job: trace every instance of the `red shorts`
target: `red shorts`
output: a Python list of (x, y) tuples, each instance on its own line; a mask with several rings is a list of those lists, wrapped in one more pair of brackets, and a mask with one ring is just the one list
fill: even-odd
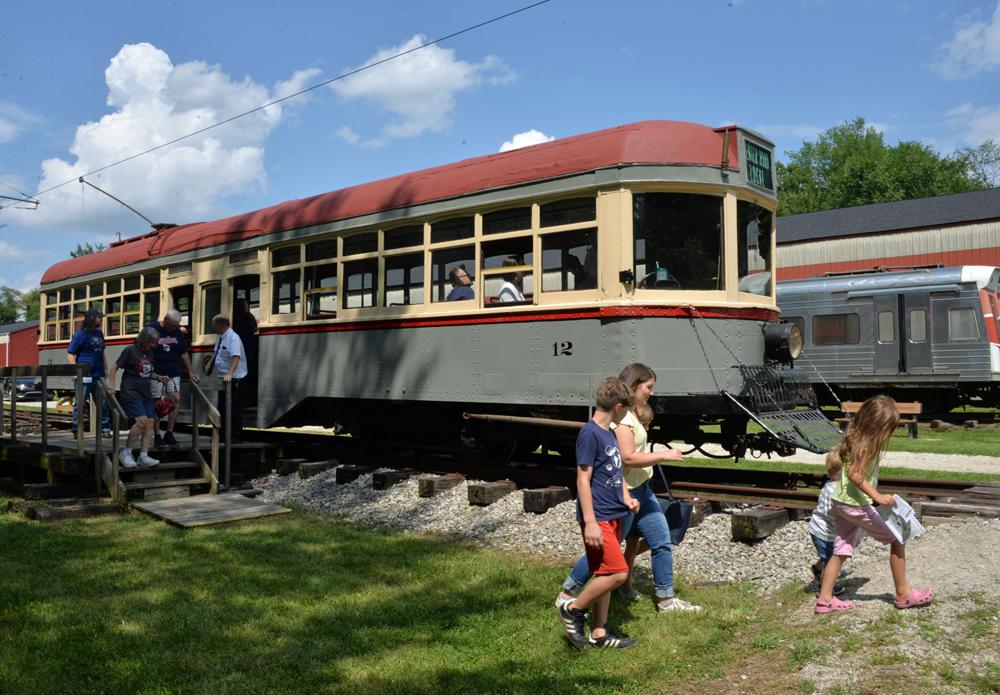
[[(603, 533), (604, 543), (602, 548), (595, 548), (585, 543), (586, 555), (590, 572), (595, 575), (609, 575), (625, 572), (629, 569), (624, 557), (621, 546), (621, 537), (622, 517), (614, 520), (597, 522)], [(580, 523), (581, 534), (586, 526)]]

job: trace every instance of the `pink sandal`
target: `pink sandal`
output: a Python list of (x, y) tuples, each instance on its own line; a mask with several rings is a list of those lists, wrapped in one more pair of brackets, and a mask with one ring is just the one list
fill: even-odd
[(834, 611), (842, 611), (851, 610), (854, 604), (850, 601), (844, 601), (834, 597), (828, 603), (817, 598), (815, 605), (815, 613), (820, 614), (825, 614)]
[(897, 609), (902, 609), (924, 605), (930, 602), (934, 595), (933, 589), (929, 587), (925, 589), (912, 589), (910, 595), (904, 600), (901, 601), (897, 600), (893, 602)]

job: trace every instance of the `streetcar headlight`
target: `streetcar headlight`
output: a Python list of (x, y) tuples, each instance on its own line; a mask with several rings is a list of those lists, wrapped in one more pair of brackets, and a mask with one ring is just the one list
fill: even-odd
[(801, 332), (795, 324), (786, 323), (768, 325), (765, 331), (765, 358), (770, 361), (782, 363), (790, 363), (801, 354), (803, 342)]

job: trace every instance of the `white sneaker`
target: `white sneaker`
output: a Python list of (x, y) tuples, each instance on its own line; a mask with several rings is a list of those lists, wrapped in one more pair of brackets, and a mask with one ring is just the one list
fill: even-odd
[(122, 453), (119, 457), (119, 461), (121, 465), (127, 468), (133, 468), (137, 466), (137, 463), (133, 457), (131, 453)]
[(701, 607), (690, 603), (675, 597), (667, 605), (657, 604), (657, 611), (661, 613), (663, 612), (676, 611), (700, 611)]
[(561, 593), (557, 597), (555, 601), (555, 606), (557, 609), (563, 606), (566, 606), (575, 601), (578, 597), (573, 597), (569, 598), (563, 597)]
[(160, 463), (160, 461), (151, 457), (147, 454), (142, 454), (136, 462), (138, 466), (145, 467), (151, 467), (156, 465)]

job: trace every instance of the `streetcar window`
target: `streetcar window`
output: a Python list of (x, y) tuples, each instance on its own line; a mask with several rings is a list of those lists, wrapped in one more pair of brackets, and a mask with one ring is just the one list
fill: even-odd
[(221, 313), (221, 308), (222, 294), (221, 283), (212, 283), (202, 287), (202, 298), (203, 326), (202, 335), (208, 335), (215, 333), (212, 322), (214, 317)]
[(384, 250), (391, 250), (419, 246), (423, 244), (424, 240), (424, 227), (421, 223), (420, 225), (411, 225), (384, 231)]
[(390, 256), (385, 258), (385, 275), (384, 284), (385, 290), (384, 307), (418, 304), (422, 304), (424, 300), (424, 256), (423, 252), (398, 256)]
[(980, 335), (977, 315), (976, 310), (972, 307), (960, 307), (949, 309), (949, 336), (951, 340), (974, 340), (979, 339)]
[(481, 261), (482, 265), (480, 272), (483, 277), (483, 293), (486, 305), (530, 303), (534, 292), (533, 277), (533, 241), (530, 236), (498, 241), (482, 243)]
[(46, 322), (55, 321), (57, 316), (55, 308), (46, 308)]
[(121, 319), (120, 315), (109, 315), (107, 317), (107, 336), (118, 336), (122, 334), (121, 327)]
[(60, 302), (70, 302), (72, 299), (72, 290), (68, 289), (60, 291)]
[(143, 325), (148, 325), (160, 319), (159, 311), (160, 295), (158, 291), (155, 292), (148, 292), (143, 295)]
[(348, 309), (378, 306), (376, 301), (377, 295), (378, 263), (377, 259), (367, 259), (344, 264), (344, 270), (346, 290), (344, 294), (343, 308)]
[(168, 269), (168, 276), (171, 276), (184, 273), (191, 272), (192, 268), (192, 263), (185, 263), (172, 266)]
[(121, 291), (121, 279), (116, 279), (107, 281), (106, 286), (106, 292), (108, 295), (117, 294)]
[(74, 331), (79, 330), (82, 326), (84, 315), (87, 309), (87, 305), (85, 301), (74, 305)]
[(143, 288), (146, 289), (152, 288), (156, 288), (160, 286), (160, 272), (153, 272), (155, 273), (150, 273), (143, 276)]
[(453, 268), (459, 268), (470, 276), (474, 276), (475, 262), (475, 247), (470, 245), (461, 247), (437, 250), (432, 252), (432, 302), (444, 302), (454, 288), (451, 282), (450, 274)]
[(50, 324), (46, 324), (45, 341), (53, 341), (57, 340), (57, 326), (54, 322)]
[(483, 215), (483, 235), (489, 235), (510, 232), (531, 230), (531, 207), (524, 207), (515, 209), (501, 210)]
[[(105, 312), (107, 315), (106, 322), (107, 328), (106, 332), (108, 336), (117, 336), (121, 335), (121, 324), (122, 300), (120, 296), (110, 297), (106, 300)], [(109, 281), (108, 286), (112, 285)]]
[(348, 256), (357, 255), (365, 253), (373, 253), (378, 251), (378, 236), (377, 232), (367, 232), (345, 237), (343, 241), (343, 255)]
[(300, 307), (301, 269), (297, 268), (273, 273), (272, 290), (272, 314), (278, 315), (299, 314)]
[(909, 310), (908, 320), (909, 326), (909, 341), (915, 343), (925, 342), (927, 339), (927, 330), (926, 311), (922, 309)]
[(337, 263), (313, 266), (305, 268), (305, 279), (306, 318), (311, 320), (335, 318), (337, 311)]
[(272, 267), (280, 267), (299, 263), (301, 258), (301, 247), (297, 245), (278, 249), (272, 251)]
[(453, 241), (470, 238), (474, 237), (474, 217), (470, 216), (445, 220), (431, 224), (431, 243), (437, 243)]
[(773, 216), (771, 212), (760, 206), (744, 201), (737, 201), (737, 257), (738, 263), (739, 291), (764, 296), (770, 296), (772, 282), (771, 251), (773, 227)]
[(337, 258), (337, 249), (338, 239), (327, 240), (311, 243), (306, 245), (305, 258), (306, 262), (319, 261), (333, 259)]
[(193, 303), (194, 290), (191, 284), (186, 286), (176, 287), (171, 290), (173, 301), (173, 306), (181, 315), (180, 326), (191, 329), (191, 318)]
[(125, 313), (124, 316), (124, 330), (125, 334), (137, 334), (141, 327), (141, 315), (140, 294), (125, 295), (124, 302)]
[(87, 290), (86, 286), (80, 286), (73, 289), (74, 300), (79, 300), (86, 299)]
[(104, 314), (103, 309), (104, 302), (101, 300), (96, 300), (94, 301), (90, 301), (88, 307), (94, 309), (96, 309)]
[(46, 304), (54, 304), (58, 303), (58, 294), (55, 292), (51, 292), (46, 294)]
[(141, 281), (140, 276), (133, 276), (124, 279), (124, 292), (136, 291), (140, 289), (140, 283)]
[(70, 340), (70, 335), (69, 326), (68, 322), (60, 323), (60, 340)]
[(880, 344), (893, 343), (895, 340), (895, 313), (890, 311), (878, 312), (878, 340)]
[(89, 296), (92, 298), (99, 297), (103, 296), (104, 292), (104, 287), (103, 283), (99, 282), (100, 283), (91, 284), (89, 287)]
[(540, 205), (540, 227), (548, 227), (587, 222), (596, 220), (596, 198), (576, 198), (567, 200), (562, 200)]
[(575, 290), (592, 289), (597, 288), (597, 229), (583, 231), (549, 234), (542, 237), (542, 292), (554, 292)]
[(722, 197), (682, 193), (634, 193), (633, 198), (634, 268), (636, 289), (683, 290), (725, 290), (725, 276), (723, 202)]
[(813, 337), (812, 341), (814, 345), (860, 344), (860, 318), (857, 313), (846, 314), (822, 315), (813, 317)]

